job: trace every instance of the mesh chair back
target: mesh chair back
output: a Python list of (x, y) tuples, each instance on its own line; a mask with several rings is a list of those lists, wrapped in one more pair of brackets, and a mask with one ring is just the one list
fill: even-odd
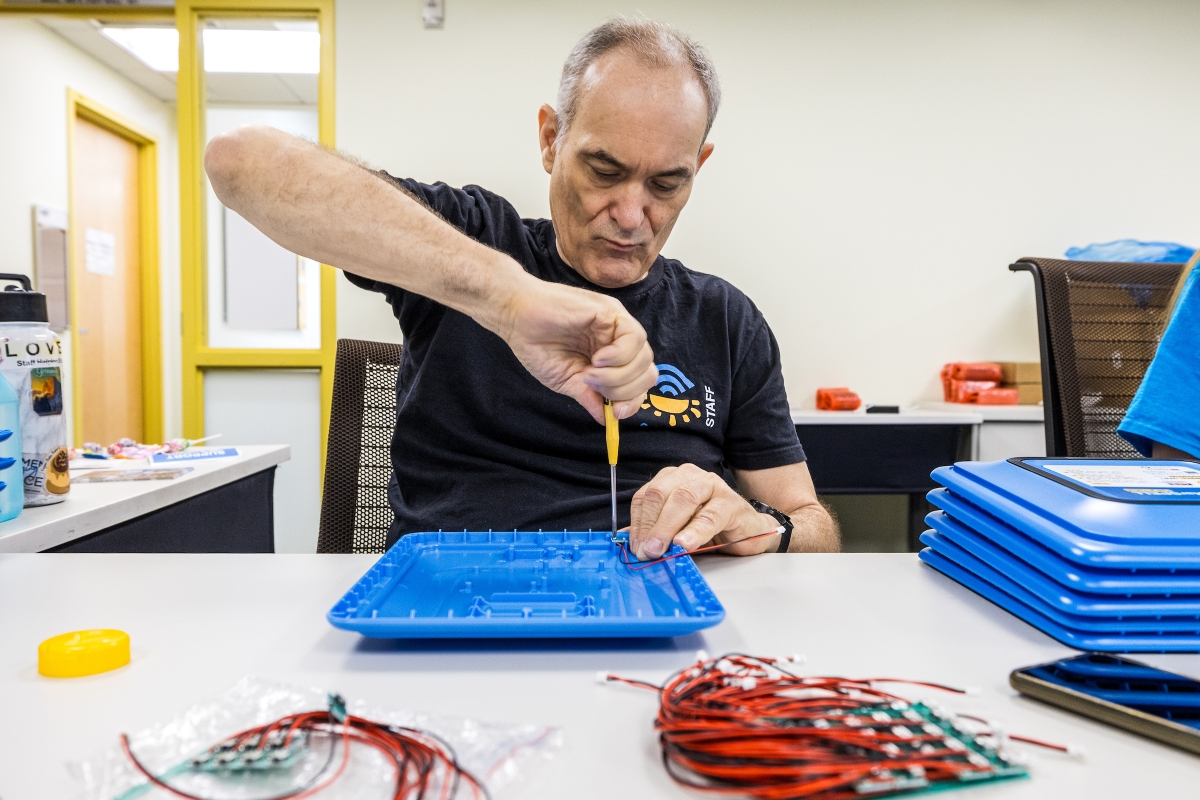
[(1183, 264), (1091, 262), (1027, 258), (1010, 265), (1010, 269), (1033, 272), (1037, 298), (1048, 455), (1106, 458), (1135, 458), (1139, 455), (1116, 431), (1154, 354), (1167, 321), (1170, 300)]
[(389, 449), (395, 425), (396, 388), (402, 349), (401, 345), (341, 338), (337, 343), (334, 380), (317, 553), (384, 553), (389, 526), (394, 517), (387, 500), (387, 490), (392, 471)]

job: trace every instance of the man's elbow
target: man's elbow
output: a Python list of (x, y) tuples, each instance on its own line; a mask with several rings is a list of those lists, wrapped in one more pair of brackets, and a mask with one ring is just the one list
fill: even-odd
[(271, 129), (260, 126), (244, 126), (215, 136), (206, 147), (204, 157), (204, 167), (215, 193), (227, 207), (236, 194), (239, 183), (247, 171), (257, 160), (253, 155), (254, 151), (260, 149), (264, 138), (270, 135)]

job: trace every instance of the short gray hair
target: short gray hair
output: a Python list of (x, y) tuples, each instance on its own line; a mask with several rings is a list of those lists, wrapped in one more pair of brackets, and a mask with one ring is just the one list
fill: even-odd
[(603, 55), (614, 49), (627, 48), (649, 66), (661, 68), (684, 65), (691, 67), (702, 87), (707, 101), (706, 140), (715, 119), (721, 98), (721, 90), (715, 67), (707, 50), (683, 32), (668, 24), (641, 18), (618, 17), (591, 30), (576, 43), (564, 63), (557, 98), (560, 135), (566, 133), (577, 111), (582, 79), (588, 68)]

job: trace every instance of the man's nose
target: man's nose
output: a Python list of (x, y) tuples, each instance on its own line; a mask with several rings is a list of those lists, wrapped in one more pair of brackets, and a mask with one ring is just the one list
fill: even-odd
[(628, 186), (621, 189), (618, 195), (613, 201), (609, 208), (610, 215), (623, 234), (632, 234), (640, 228), (646, 218), (644, 193), (638, 187)]

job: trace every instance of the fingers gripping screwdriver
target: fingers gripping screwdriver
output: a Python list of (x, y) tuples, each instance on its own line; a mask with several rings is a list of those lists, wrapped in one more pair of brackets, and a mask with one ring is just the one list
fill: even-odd
[(610, 467), (612, 529), (613, 539), (617, 538), (618, 525), (617, 520), (617, 487), (616, 470), (619, 442), (619, 431), (618, 422), (614, 412), (612, 401), (605, 398), (604, 405), (604, 410), (608, 459)]

